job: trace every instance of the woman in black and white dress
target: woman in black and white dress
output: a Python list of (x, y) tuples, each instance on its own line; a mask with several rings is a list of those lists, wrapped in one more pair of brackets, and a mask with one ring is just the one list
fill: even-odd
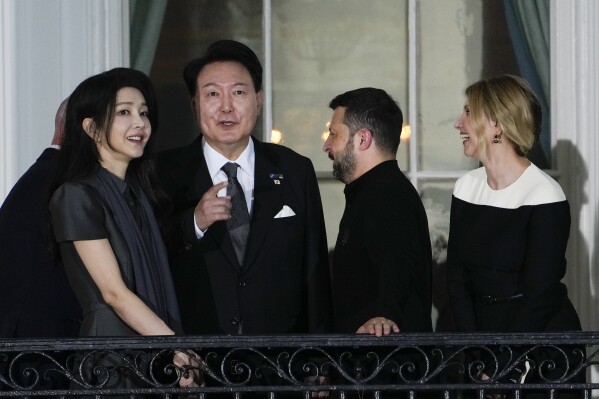
[(526, 81), (516, 76), (506, 75), (475, 82), (465, 90), (466, 101), (461, 115), (455, 124), (463, 143), (464, 154), (479, 161), (483, 165), (458, 179), (453, 192), (448, 250), (448, 281), (450, 302), (457, 330), (461, 332), (529, 332), (581, 330), (578, 316), (568, 297), (566, 286), (561, 282), (566, 270), (565, 254), (570, 228), (570, 213), (568, 201), (556, 181), (528, 160), (526, 155), (536, 142), (541, 130), (541, 108), (538, 100)]

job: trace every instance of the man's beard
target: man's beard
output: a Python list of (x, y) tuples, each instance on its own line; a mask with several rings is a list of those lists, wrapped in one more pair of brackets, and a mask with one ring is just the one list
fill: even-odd
[(357, 161), (353, 149), (353, 140), (349, 140), (345, 148), (342, 153), (334, 157), (333, 166), (333, 177), (338, 180), (346, 184), (348, 183), (355, 170)]

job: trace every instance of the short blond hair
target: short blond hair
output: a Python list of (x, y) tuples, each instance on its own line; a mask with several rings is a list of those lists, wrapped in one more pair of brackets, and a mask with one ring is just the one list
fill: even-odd
[(473, 126), (479, 139), (481, 154), (487, 154), (487, 143), (484, 137), (484, 124), (487, 117), (496, 122), (500, 127), (503, 134), (502, 138), (512, 144), (517, 154), (525, 156), (536, 143), (541, 132), (542, 110), (538, 98), (525, 80), (517, 76), (511, 75), (503, 75), (496, 77), (481, 80), (469, 86), (465, 91), (470, 109)]

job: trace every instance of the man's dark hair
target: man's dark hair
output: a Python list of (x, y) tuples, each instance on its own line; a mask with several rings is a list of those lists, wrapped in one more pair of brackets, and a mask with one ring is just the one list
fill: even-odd
[(377, 146), (381, 151), (396, 154), (399, 145), (403, 119), (402, 111), (392, 97), (383, 90), (375, 88), (361, 88), (345, 92), (337, 96), (329, 103), (329, 107), (334, 110), (339, 107), (345, 107), (344, 123), (349, 129), (351, 136), (361, 129), (367, 129), (371, 131)]
[(197, 89), (197, 77), (201, 70), (207, 65), (216, 62), (233, 61), (242, 64), (248, 71), (252, 79), (256, 92), (260, 91), (262, 87), (262, 66), (257, 56), (249, 47), (242, 43), (232, 40), (219, 40), (210, 45), (202, 56), (191, 61), (186, 65), (183, 71), (183, 77), (188, 88), (190, 97), (194, 97)]

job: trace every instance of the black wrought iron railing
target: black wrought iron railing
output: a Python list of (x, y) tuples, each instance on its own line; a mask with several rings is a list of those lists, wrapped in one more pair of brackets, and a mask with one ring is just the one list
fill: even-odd
[[(569, 397), (591, 398), (594, 389), (599, 395), (599, 383), (593, 383), (586, 377), (596, 360), (599, 332), (565, 332), (536, 334), (397, 334), (380, 338), (362, 335), (261, 336), (214, 336), (52, 339), (35, 340), (15, 339), (0, 339), (0, 397), (58, 397), (197, 398), (201, 399), (258, 397), (274, 399), (282, 396), (308, 399), (315, 396), (374, 398), (419, 397), (499, 399), (527, 397), (532, 393), (548, 398)], [(186, 352), (198, 359), (195, 365), (178, 367), (173, 364), (173, 356), (177, 351)], [(202, 379), (196, 380), (198, 386), (185, 388), (179, 387), (179, 379), (195, 370), (202, 372)]]

